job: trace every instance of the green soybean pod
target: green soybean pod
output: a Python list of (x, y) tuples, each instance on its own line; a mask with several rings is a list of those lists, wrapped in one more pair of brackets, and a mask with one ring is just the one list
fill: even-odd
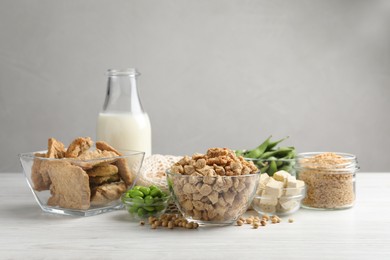
[(276, 160), (276, 164), (278, 168), (279, 167), (283, 166), (284, 162), (283, 160)]
[(291, 174), (292, 172), (292, 166), (290, 165), (284, 165), (284, 166), (279, 169), (279, 170), (283, 170)]
[(286, 136), (286, 137), (274, 142), (270, 142), (267, 148), (267, 152), (268, 151), (275, 147), (276, 145), (289, 138), (289, 136)]
[(272, 136), (269, 136), (265, 141), (256, 148), (250, 151), (249, 152), (247, 155), (248, 158), (259, 158), (266, 150), (270, 140)]
[(268, 172), (271, 177), (277, 170), (277, 166), (275, 161), (271, 161), (270, 164)]
[(268, 165), (268, 162), (263, 160), (257, 159), (259, 160), (255, 160), (253, 161), (258, 168), (260, 168)]
[(236, 157), (237, 156), (243, 156), (245, 151), (243, 150), (235, 150)]
[(271, 152), (266, 152), (261, 155), (260, 158), (261, 159), (266, 159), (270, 157), (270, 156), (274, 156), (272, 155), (276, 152), (274, 151), (269, 151)]
[(284, 157), (282, 156), (286, 156), (291, 152), (295, 150), (295, 148), (293, 147), (280, 147), (275, 153), (274, 155), (278, 157), (279, 158)]
[(266, 173), (268, 171), (269, 167), (269, 165), (268, 165), (261, 167), (260, 170), (261, 173)]

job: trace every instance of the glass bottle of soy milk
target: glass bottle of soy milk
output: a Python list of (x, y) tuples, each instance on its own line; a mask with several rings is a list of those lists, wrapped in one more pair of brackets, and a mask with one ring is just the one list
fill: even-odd
[(110, 69), (108, 72), (108, 82), (106, 96), (102, 112), (99, 115), (97, 125), (97, 140), (105, 141), (118, 150), (129, 150), (144, 151), (146, 156), (151, 155), (151, 126), (148, 114), (144, 112), (139, 96), (137, 88), (137, 78), (140, 74), (134, 69), (126, 69), (122, 70)]

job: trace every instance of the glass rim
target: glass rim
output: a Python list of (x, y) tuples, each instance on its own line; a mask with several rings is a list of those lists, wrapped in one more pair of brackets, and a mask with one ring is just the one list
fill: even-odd
[[(306, 189), (304, 189), (304, 193), (302, 193), (302, 190), (299, 194), (290, 196), (282, 196), (277, 198), (278, 200), (281, 199), (294, 199), (303, 198), (305, 197)], [(268, 197), (263, 195), (256, 195), (258, 194), (254, 195), (254, 199), (270, 199), (269, 195)]]
[(124, 69), (108, 69), (107, 72), (108, 76), (131, 76), (133, 77), (138, 76), (141, 74), (134, 68), (126, 68)]
[(271, 161), (288, 162), (293, 162), (297, 159), (293, 158), (289, 159), (283, 158), (269, 159), (271, 158), (250, 158), (244, 157), (245, 160), (255, 162), (259, 162), (264, 161), (266, 162)]
[(84, 160), (76, 158), (53, 158), (41, 157), (34, 155), (37, 153), (45, 153), (48, 151), (46, 150), (41, 150), (43, 151), (29, 152), (17, 154), (19, 158), (30, 159), (32, 160), (37, 159), (51, 161), (58, 161), (63, 160), (77, 162), (91, 162), (105, 160), (120, 159), (125, 158), (123, 159), (129, 158), (136, 155), (140, 155), (144, 156), (145, 152), (141, 151), (131, 150), (122, 150), (127, 152), (126, 153), (130, 152), (130, 154), (125, 154), (116, 156), (108, 157), (102, 157)]
[(218, 174), (214, 176), (207, 176), (203, 175), (197, 176), (190, 175), (177, 173), (172, 173), (169, 169), (165, 171), (166, 174), (171, 176), (175, 176), (192, 177), (202, 178), (207, 177), (213, 177), (215, 178), (219, 176), (222, 177), (231, 177), (229, 178), (238, 177), (256, 176), (258, 175), (258, 177), (261, 173), (260, 170), (256, 171), (256, 172), (251, 174), (237, 175), (228, 176), (226, 175), (218, 175)]
[(122, 203), (127, 204), (132, 204), (136, 203), (141, 205), (144, 206), (157, 206), (165, 204), (172, 198), (172, 195), (168, 194), (168, 195), (162, 198), (161, 199), (160, 197), (161, 201), (155, 202), (151, 204), (141, 203), (134, 201), (134, 198), (126, 197), (126, 192), (121, 195), (121, 199)]
[[(309, 169), (313, 171), (325, 171), (329, 173), (332, 172), (340, 173), (344, 173), (348, 174), (352, 171), (356, 171), (360, 169), (357, 161), (357, 157), (353, 154), (340, 152), (306, 152), (302, 153), (298, 153), (296, 157), (296, 162), (295, 169)], [(342, 157), (342, 159), (346, 161), (343, 163), (337, 163), (329, 167), (324, 167), (317, 163), (307, 162), (309, 163), (302, 163), (301, 160), (303, 159), (307, 159), (311, 158), (317, 155), (324, 154), (326, 153), (333, 153)]]

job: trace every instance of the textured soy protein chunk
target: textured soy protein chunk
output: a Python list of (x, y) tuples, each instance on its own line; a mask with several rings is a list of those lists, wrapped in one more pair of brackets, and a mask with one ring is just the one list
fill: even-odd
[(186, 155), (182, 158), (171, 167), (172, 176), (170, 176), (174, 193), (181, 206), (181, 210), (187, 215), (197, 220), (208, 221), (222, 221), (229, 220), (244, 213), (258, 179), (255, 175), (248, 182), (248, 175), (254, 174), (258, 171), (253, 162), (247, 162), (241, 157), (237, 157), (234, 152), (226, 148), (210, 148), (205, 155), (197, 153), (190, 157)]

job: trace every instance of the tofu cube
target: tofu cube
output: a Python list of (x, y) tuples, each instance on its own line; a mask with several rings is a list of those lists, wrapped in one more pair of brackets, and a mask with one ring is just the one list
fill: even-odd
[(299, 208), (299, 202), (295, 199), (280, 199), (279, 203), (280, 203), (281, 208), (285, 211), (290, 211), (295, 210), (298, 206)]
[(270, 178), (270, 177), (267, 173), (263, 173), (260, 175), (260, 179), (259, 181), (260, 185), (264, 186), (265, 188), (265, 186), (268, 182)]
[(294, 180), (290, 179), (287, 183), (287, 188), (285, 192), (285, 196), (293, 196), (301, 194), (302, 190), (302, 189), (304, 186), (304, 182), (300, 180)]
[(266, 173), (264, 173), (260, 175), (260, 177), (259, 184), (257, 189), (256, 194), (261, 195), (262, 191), (264, 190), (266, 185), (268, 182), (270, 178), (270, 176)]
[(287, 172), (283, 170), (280, 171), (276, 172), (275, 172), (273, 176), (274, 179), (283, 183), (284, 184), (288, 183), (287, 182), (288, 177), (291, 177), (291, 175)]
[(276, 197), (274, 198), (279, 198), (282, 194), (283, 189), (284, 185), (282, 182), (277, 181), (272, 178), (271, 177), (265, 187), (264, 194), (264, 195), (269, 196)]
[(287, 182), (286, 187), (289, 188), (296, 188), (297, 186), (297, 181), (295, 176), (290, 176), (287, 178)]
[(261, 198), (260, 203), (260, 204), (265, 205), (267, 205), (276, 206), (278, 202), (278, 198), (274, 196), (266, 195), (264, 190)]

